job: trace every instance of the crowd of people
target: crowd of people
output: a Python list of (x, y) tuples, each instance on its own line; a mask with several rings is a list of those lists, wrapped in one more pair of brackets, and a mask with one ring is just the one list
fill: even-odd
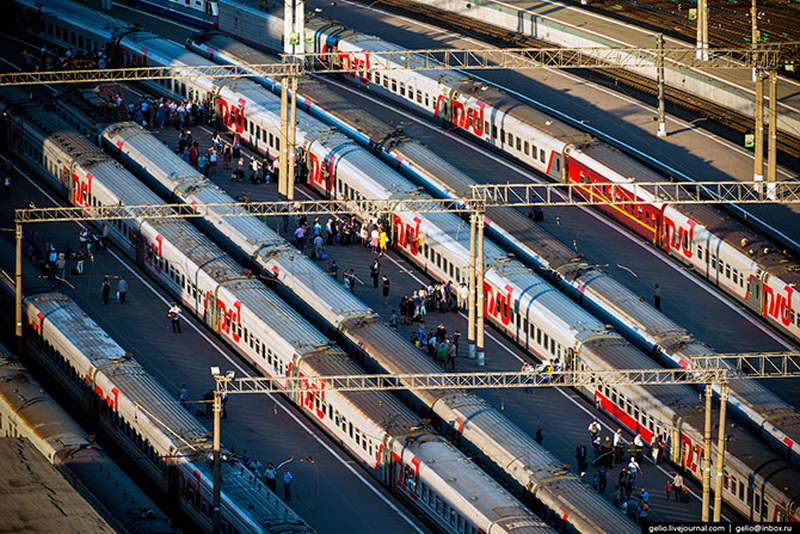
[(50, 49), (46, 44), (37, 52), (27, 48), (22, 51), (23, 68), (27, 72), (42, 71), (104, 69), (111, 66), (111, 61), (105, 50), (101, 50), (93, 46), (89, 51), (75, 50), (71, 48), (64, 50)]
[[(589, 438), (593, 452), (595, 472), (592, 479), (592, 486), (601, 493), (605, 493), (611, 468), (620, 467), (611, 501), (622, 510), (633, 520), (642, 525), (647, 525), (649, 514), (649, 492), (644, 488), (637, 487), (637, 478), (643, 474), (642, 466), (646, 457), (645, 452), (649, 446), (651, 462), (656, 466), (660, 461), (667, 442), (657, 433), (648, 445), (639, 432), (628, 444), (623, 437), (622, 429), (618, 428), (613, 435), (602, 436), (602, 426), (595, 417), (588, 426)], [(683, 479), (679, 473), (675, 473), (672, 479), (666, 484), (666, 496), (668, 501), (674, 495), (676, 501), (688, 502), (689, 489), (684, 486)], [(582, 441), (576, 448), (575, 456), (579, 473), (584, 476), (588, 469), (588, 455), (587, 448)]]

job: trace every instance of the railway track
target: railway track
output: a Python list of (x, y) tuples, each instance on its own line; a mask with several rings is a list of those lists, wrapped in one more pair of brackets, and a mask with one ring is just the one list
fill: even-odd
[[(511, 33), (503, 29), (409, 0), (382, 0), (380, 5), (395, 10), (416, 19), (420, 19), (464, 33), (499, 46), (551, 48), (552, 44), (522, 35)], [(722, 107), (711, 101), (705, 100), (674, 88), (665, 87), (665, 100), (681, 109), (691, 112), (697, 118), (706, 119), (743, 135), (753, 131), (753, 120)], [(654, 97), (657, 93), (656, 81), (619, 69), (593, 69), (590, 73), (601, 77), (615, 85), (626, 87)], [(779, 131), (777, 137), (777, 150), (791, 157), (800, 158), (800, 139)], [(658, 31), (663, 31), (665, 19), (661, 18)], [(800, 41), (800, 30), (794, 30), (792, 34)], [(613, 18), (620, 18), (619, 13), (613, 10)], [(613, 3), (618, 0), (602, 0), (607, 3)], [(739, 48), (743, 44), (739, 40), (735, 46)], [(685, 34), (679, 33), (683, 38)], [(358, 0), (366, 4), (370, 3)]]

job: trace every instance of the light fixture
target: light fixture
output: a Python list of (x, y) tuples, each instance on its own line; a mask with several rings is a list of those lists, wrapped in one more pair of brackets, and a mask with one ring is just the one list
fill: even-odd
[(225, 377), (228, 379), (233, 379), (235, 375), (235, 373), (233, 370), (230, 370), (226, 371)]
[(213, 376), (219, 376), (220, 374), (220, 368), (216, 366), (213, 366), (209, 368), (212, 375)]

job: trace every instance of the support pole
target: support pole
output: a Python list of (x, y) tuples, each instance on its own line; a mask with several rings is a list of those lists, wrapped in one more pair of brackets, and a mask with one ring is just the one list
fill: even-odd
[(279, 148), (278, 189), (279, 194), (287, 198), (289, 194), (287, 166), (288, 168), (288, 136), (288, 93), (289, 77), (284, 75), (281, 80), (280, 121), (280, 133), (279, 138), (280, 146)]
[(221, 413), (222, 409), (221, 394), (218, 388), (215, 388), (213, 400), (213, 467), (213, 486), (212, 509), (212, 534), (218, 534), (220, 530), (221, 472), (221, 447), (220, 443), (221, 421)]
[(711, 384), (707, 384), (705, 388), (705, 418), (704, 441), (703, 467), (702, 478), (702, 516), (701, 520), (704, 522), (709, 522), (710, 490), (710, 472), (711, 464), (710, 460), (711, 448), (711, 422), (712, 402), (713, 392)]
[(697, 28), (696, 51), (696, 58), (700, 60), (708, 60), (708, 40), (707, 19), (708, 15), (707, 0), (698, 0), (697, 6)]
[(476, 227), (478, 215), (474, 213), (470, 215), (470, 256), (468, 273), (469, 281), (468, 310), (468, 327), (467, 331), (468, 347), (468, 359), (476, 359), (475, 349), (476, 299), (476, 275), (475, 271), (476, 251)]
[(16, 248), (15, 269), (15, 332), (17, 347), (20, 355), (23, 348), (22, 309), (23, 283), (22, 248), (23, 234), (22, 223), (15, 223)]
[(664, 55), (663, 51), (664, 45), (664, 36), (660, 32), (657, 36), (657, 44), (658, 54), (656, 59), (657, 67), (658, 91), (658, 122), (657, 137), (666, 137), (667, 135), (665, 120), (664, 87)]
[[(757, 16), (757, 0), (751, 0), (751, 47), (754, 51), (757, 46), (758, 41)], [(754, 64), (752, 71), (752, 78), (753, 82), (757, 82), (758, 71), (758, 67)]]
[(484, 288), (484, 217), (483, 213), (476, 214), (477, 222), (477, 246), (476, 261), (475, 265), (476, 269), (476, 278), (477, 300), (476, 304), (477, 312), (476, 333), (477, 355), (477, 366), (485, 366), (484, 337), (484, 298), (485, 300)]
[(286, 193), (286, 197), (289, 201), (294, 199), (294, 184), (296, 160), (296, 100), (295, 96), (297, 87), (297, 75), (289, 76), (290, 84), (289, 106), (290, 110), (288, 122), (288, 143), (287, 149), (288, 157), (286, 167), (286, 179), (285, 184), (287, 189)]
[(767, 171), (767, 196), (771, 201), (776, 199), (775, 189), (776, 173), (777, 128), (777, 70), (773, 68), (769, 72), (768, 121), (769, 125), (768, 136)]
[(755, 141), (754, 154), (754, 173), (753, 178), (754, 182), (760, 182), (754, 187), (758, 188), (756, 192), (760, 194), (763, 186), (759, 183), (763, 181), (763, 158), (764, 148), (763, 143), (764, 139), (764, 125), (763, 120), (764, 116), (763, 103), (763, 75), (760, 69), (756, 69), (755, 94), (755, 106), (754, 117), (755, 121), (754, 130)]
[(722, 490), (724, 478), (724, 461), (726, 422), (726, 412), (728, 397), (728, 386), (727, 382), (722, 382), (720, 389), (720, 403), (719, 426), (717, 452), (715, 463), (716, 474), (714, 494), (713, 522), (721, 522), (722, 494)]

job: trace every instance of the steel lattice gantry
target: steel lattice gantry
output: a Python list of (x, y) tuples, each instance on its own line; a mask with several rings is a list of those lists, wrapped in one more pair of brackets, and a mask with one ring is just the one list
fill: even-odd
[[(737, 69), (752, 69), (773, 70), (800, 60), (800, 43), (783, 43), (778, 45), (767, 45), (752, 49), (715, 49), (709, 51), (708, 59), (697, 59), (694, 49), (686, 48), (649, 49), (645, 48), (545, 48), (389, 50), (370, 53), (385, 58), (386, 65), (366, 67), (372, 70), (411, 70), (577, 68), (585, 69), (606, 68), (630, 69), (655, 66), (655, 58), (688, 68)], [(206, 76), (211, 77), (251, 77), (255, 71), (260, 75), (276, 78), (301, 74), (305, 72), (326, 73), (352, 72), (352, 68), (341, 61), (338, 52), (291, 54), (292, 61), (263, 64), (249, 64), (246, 68), (226, 65), (210, 65), (167, 67), (149, 67), (63, 71), (48, 71), (0, 74), (0, 86), (59, 83), (114, 82)]]
[[(436, 199), (426, 197), (401, 199), (318, 200), (204, 204), (178, 204), (29, 208), (15, 210), (16, 224), (29, 223), (82, 221), (139, 218), (192, 218), (199, 217), (311, 215), (328, 213), (349, 214), (356, 213), (423, 212), (482, 213), (489, 207), (519, 207), (536, 205), (541, 207), (606, 205), (612, 203), (601, 195), (590, 195), (595, 185), (578, 183), (558, 184), (532, 184), (484, 185), (472, 185), (472, 198)], [(610, 198), (615, 198), (617, 190), (627, 192), (633, 186), (633, 193), (641, 198), (655, 197), (659, 203), (672, 204), (765, 203), (800, 203), (800, 181), (774, 182), (776, 200), (758, 192), (759, 182), (719, 182), (604, 184)], [(636, 204), (642, 201), (632, 200), (615, 200), (615, 204)]]

